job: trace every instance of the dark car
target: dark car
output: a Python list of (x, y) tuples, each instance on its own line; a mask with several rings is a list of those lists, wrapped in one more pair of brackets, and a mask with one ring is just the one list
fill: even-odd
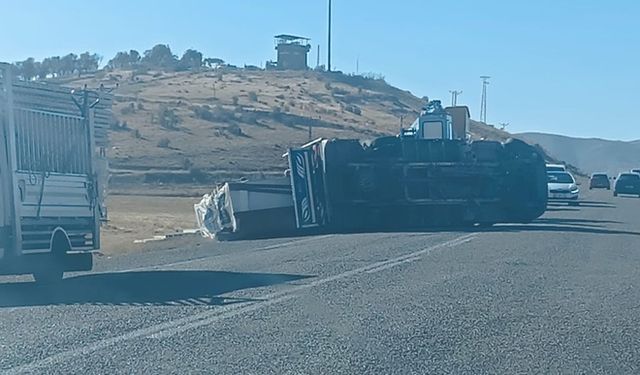
[(598, 188), (610, 190), (611, 186), (610, 184), (610, 180), (608, 175), (604, 173), (593, 173), (590, 178), (589, 189), (598, 189)]
[(634, 173), (621, 173), (616, 180), (613, 196), (618, 196), (619, 194), (638, 195), (640, 198), (640, 174)]

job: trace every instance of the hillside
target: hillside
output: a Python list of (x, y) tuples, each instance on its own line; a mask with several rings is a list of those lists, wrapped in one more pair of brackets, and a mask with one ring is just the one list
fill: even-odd
[(540, 145), (551, 154), (558, 158), (576, 166), (581, 170), (589, 173), (594, 172), (606, 172), (610, 174), (617, 174), (618, 172), (640, 167), (640, 141), (625, 142), (621, 141), (613, 141), (594, 138), (576, 138), (549, 134), (537, 133), (523, 133), (516, 135), (529, 143), (536, 143)]
[[(406, 127), (415, 119), (422, 104), (421, 100), (410, 93), (391, 86), (379, 79), (320, 72), (283, 72), (241, 69), (218, 69), (199, 72), (166, 73), (158, 72), (135, 73), (131, 71), (99, 72), (95, 75), (61, 82), (73, 86), (81, 85), (115, 87), (114, 110), (115, 120), (110, 132), (111, 146), (108, 152), (113, 174), (112, 182), (115, 186), (145, 183), (163, 183), (169, 185), (182, 182), (210, 183), (216, 180), (243, 175), (281, 173), (284, 165), (282, 155), (288, 147), (303, 144), (311, 137), (369, 138), (398, 132), (402, 115)], [(472, 122), (471, 132), (474, 138), (505, 139), (509, 134), (478, 122)]]

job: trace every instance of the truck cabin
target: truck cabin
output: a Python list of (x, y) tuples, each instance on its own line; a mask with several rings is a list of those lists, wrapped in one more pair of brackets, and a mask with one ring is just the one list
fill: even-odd
[(466, 139), (466, 131), (468, 127), (469, 115), (468, 108), (463, 106), (443, 108), (439, 100), (432, 100), (423, 109), (419, 116), (408, 129), (402, 129), (401, 137), (412, 137), (418, 139), (441, 140)]

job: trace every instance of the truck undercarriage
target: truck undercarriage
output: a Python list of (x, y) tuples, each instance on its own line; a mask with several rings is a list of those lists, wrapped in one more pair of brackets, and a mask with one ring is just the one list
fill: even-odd
[[(238, 237), (265, 236), (311, 230), (330, 232), (389, 231), (419, 230), (435, 227), (490, 225), (497, 223), (520, 223), (533, 221), (545, 211), (547, 202), (546, 176), (544, 159), (534, 148), (518, 140), (511, 140), (505, 143), (488, 141), (468, 142), (456, 140), (403, 139), (399, 137), (384, 137), (365, 144), (357, 140), (319, 140), (302, 148), (289, 150), (290, 191), (285, 180), (260, 182), (262, 197), (254, 187), (259, 182), (228, 184), (212, 196), (218, 203), (208, 217), (214, 221), (224, 217), (229, 218), (227, 226), (219, 225), (212, 233), (233, 234)], [(261, 209), (253, 210), (244, 203), (254, 202), (264, 205), (277, 195), (280, 203)], [(247, 196), (246, 200), (239, 196), (241, 190)]]

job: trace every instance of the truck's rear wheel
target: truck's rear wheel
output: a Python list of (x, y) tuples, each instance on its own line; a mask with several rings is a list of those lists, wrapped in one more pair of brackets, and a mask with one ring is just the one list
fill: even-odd
[(66, 262), (67, 251), (71, 250), (69, 239), (63, 231), (57, 231), (53, 236), (52, 241), (51, 252), (48, 254), (43, 254), (47, 259), (43, 259), (39, 262), (38, 267), (33, 273), (33, 277), (38, 284), (52, 284), (59, 283), (63, 279)]
[(61, 267), (51, 267), (50, 269), (42, 270), (33, 273), (34, 280), (39, 284), (45, 285), (49, 285), (58, 283), (63, 280), (64, 272)]

